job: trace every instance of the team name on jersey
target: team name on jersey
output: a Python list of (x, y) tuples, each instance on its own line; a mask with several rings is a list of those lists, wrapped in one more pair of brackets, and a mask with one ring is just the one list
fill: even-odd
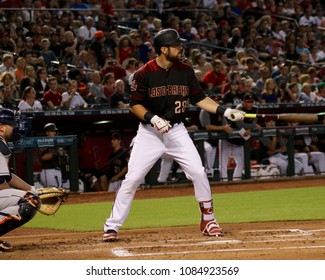
[(180, 85), (170, 85), (166, 86), (156, 87), (150, 89), (150, 97), (159, 97), (169, 95), (177, 95), (188, 96), (189, 94), (189, 88), (188, 86)]

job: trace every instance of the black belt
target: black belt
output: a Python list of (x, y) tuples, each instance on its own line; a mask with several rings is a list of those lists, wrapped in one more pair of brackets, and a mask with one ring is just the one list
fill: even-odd
[[(182, 121), (178, 122), (169, 122), (172, 127), (177, 124), (180, 124), (181, 122)], [(147, 125), (151, 125), (149, 126), (154, 127), (154, 125), (150, 123), (148, 123), (142, 122), (142, 124)]]

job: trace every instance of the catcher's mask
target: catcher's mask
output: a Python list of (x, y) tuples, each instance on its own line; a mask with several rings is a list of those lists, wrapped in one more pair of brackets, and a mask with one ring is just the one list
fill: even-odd
[(0, 124), (6, 124), (11, 126), (14, 128), (13, 131), (12, 139), (10, 139), (14, 142), (16, 142), (21, 138), (27, 135), (27, 133), (29, 130), (29, 126), (28, 124), (26, 115), (22, 114), (18, 111), (14, 111), (6, 108), (2, 108), (1, 110), (0, 108)]

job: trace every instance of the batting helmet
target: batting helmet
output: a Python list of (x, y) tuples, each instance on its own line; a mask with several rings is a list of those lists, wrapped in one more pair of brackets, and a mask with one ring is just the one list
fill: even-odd
[(178, 32), (174, 29), (164, 29), (156, 33), (156, 34), (154, 38), (154, 46), (157, 53), (159, 54), (161, 53), (160, 48), (164, 46), (169, 46), (177, 44), (180, 44), (186, 41), (187, 40), (183, 39), (180, 37)]
[(48, 123), (44, 126), (43, 130), (44, 128), (44, 131), (58, 131), (58, 129), (54, 123)]
[(15, 126), (15, 115), (14, 111), (10, 110), (11, 109), (2, 108), (0, 111), (0, 124), (9, 124), (7, 125)]

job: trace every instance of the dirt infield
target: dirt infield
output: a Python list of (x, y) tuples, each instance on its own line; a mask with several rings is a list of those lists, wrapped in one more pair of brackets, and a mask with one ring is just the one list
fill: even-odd
[[(4, 253), (0, 252), (0, 259), (7, 260), (52, 260), (56, 259), (65, 260), (94, 260), (117, 259), (142, 259), (175, 260), (193, 259), (254, 260), (267, 260), (298, 259), (305, 260), (309, 259), (320, 260), (325, 260), (325, 221), (317, 221), (233, 224), (222, 225), (225, 233), (223, 237), (207, 237), (200, 234), (197, 226), (136, 230), (122, 230), (119, 235), (119, 241), (112, 243), (101, 243), (102, 231), (84, 233), (20, 228), (8, 234), (5, 239), (13, 243), (15, 247), (14, 252)], [(232, 192), (271, 189), (276, 188), (293, 188), (309, 186), (324, 186), (324, 178), (311, 179), (305, 180), (295, 180), (258, 183), (254, 182), (242, 184), (229, 184), (223, 185), (217, 184), (212, 186), (213, 193)], [(188, 186), (179, 186), (168, 188), (163, 187), (148, 189), (144, 189), (137, 192), (136, 199), (159, 197), (173, 197), (193, 194), (193, 188)], [(66, 203), (82, 203), (98, 201), (113, 201), (115, 195), (108, 193), (87, 193), (83, 194), (72, 194)]]

